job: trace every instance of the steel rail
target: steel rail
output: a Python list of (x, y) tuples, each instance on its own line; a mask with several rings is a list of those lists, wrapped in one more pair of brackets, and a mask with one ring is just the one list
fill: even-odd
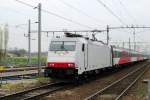
[(47, 95), (56, 91), (64, 88), (63, 86), (59, 86), (61, 87), (57, 87), (53, 89), (50, 89), (47, 91), (46, 92), (35, 95), (28, 97), (27, 97), (23, 99), (20, 100), (38, 100), (36, 99), (40, 100), (38, 99), (46, 95)]
[[(37, 70), (39, 68), (35, 67), (25, 67), (23, 68), (9, 68), (2, 71), (3, 73), (6, 72), (11, 72), (24, 71), (33, 70)], [(43, 65), (42, 69), (46, 68), (44, 67)]]
[[(63, 88), (65, 85), (65, 83), (63, 82), (55, 82), (57, 83), (53, 83), (46, 85), (44, 85), (39, 87), (33, 88), (19, 92), (11, 94), (5, 96), (1, 96), (0, 99), (1, 100), (31, 100), (32, 98), (32, 100), (38, 97), (38, 98), (48, 94), (49, 93), (51, 93)], [(43, 91), (45, 90), (47, 92), (41, 93), (37, 93), (33, 95), (32, 94), (33, 92), (40, 91), (40, 90)], [(30, 94), (31, 92), (31, 96)]]
[[(138, 68), (135, 70), (129, 73), (120, 79), (107, 86), (99, 91), (95, 93), (84, 99), (85, 100), (95, 100), (98, 96), (112, 87), (118, 83), (122, 81), (133, 74), (137, 72), (141, 69), (146, 67), (149, 63), (145, 64), (141, 67), (139, 68)], [(123, 91), (124, 93), (122, 93), (115, 99), (117, 100), (122, 96), (125, 92), (127, 88)], [(128, 86), (128, 88), (130, 87), (132, 86)], [(146, 70), (145, 68), (144, 72)], [(145, 73), (143, 72), (142, 72), (143, 74)], [(138, 76), (139, 78), (140, 76), (140, 75)], [(141, 76), (142, 76), (143, 75), (141, 75)], [(132, 83), (133, 85), (133, 82)], [(134, 83), (135, 83), (135, 82), (134, 81)], [(130, 85), (131, 85), (131, 84), (130, 83)], [(118, 99), (117, 99), (117, 98), (118, 98)]]
[(121, 95), (118, 95), (115, 99), (115, 100), (119, 100), (131, 87), (140, 79), (138, 78), (141, 78), (144, 73), (150, 68), (149, 67), (145, 68), (145, 69), (133, 82), (125, 89), (124, 90), (124, 91), (119, 94)]

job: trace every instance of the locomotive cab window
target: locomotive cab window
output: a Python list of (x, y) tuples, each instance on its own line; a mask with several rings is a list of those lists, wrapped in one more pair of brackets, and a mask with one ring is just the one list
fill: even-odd
[(53, 51), (75, 51), (76, 43), (77, 42), (67, 41), (52, 41), (50, 45), (50, 49), (48, 50)]

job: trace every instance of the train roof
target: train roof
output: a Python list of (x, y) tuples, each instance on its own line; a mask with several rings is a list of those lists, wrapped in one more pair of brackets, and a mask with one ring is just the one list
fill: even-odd
[(90, 37), (86, 37), (84, 36), (79, 34), (65, 33), (65, 36), (61, 37), (57, 36), (54, 38), (53, 37), (51, 41), (79, 41), (84, 43), (88, 43), (92, 44), (93, 42), (93, 44), (102, 45), (107, 45), (102, 41), (91, 39), (88, 38)]
[(113, 46), (111, 47), (115, 48), (115, 50), (119, 51), (123, 50), (127, 51), (131, 53), (135, 53), (144, 54), (143, 52), (136, 51), (132, 49), (125, 48)]
[(106, 45), (104, 42), (90, 39), (89, 38), (79, 37), (72, 37), (74, 38), (70, 37), (55, 37), (57, 38), (52, 38), (51, 41), (74, 41), (84, 43), (86, 43), (98, 45)]

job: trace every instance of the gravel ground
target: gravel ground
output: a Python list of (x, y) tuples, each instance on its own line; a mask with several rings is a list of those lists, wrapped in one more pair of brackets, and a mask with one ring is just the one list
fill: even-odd
[(0, 95), (5, 95), (10, 94), (21, 91), (35, 87), (40, 86), (44, 84), (46, 84), (50, 82), (48, 79), (41, 78), (38, 78), (34, 79), (29, 79), (15, 80), (11, 80), (10, 82), (10, 80), (5, 84), (3, 84), (0, 88)]
[(147, 79), (145, 80), (149, 79), (150, 81), (150, 69), (143, 75), (144, 76), (139, 79), (141, 80), (138, 80), (138, 81), (128, 92), (126, 96), (123, 96), (122, 100), (147, 100), (147, 99), (148, 91), (147, 93), (148, 89), (147, 91), (148, 88), (147, 83), (143, 83), (143, 80)]
[[(49, 95), (49, 96), (42, 98), (45, 100), (81, 100), (85, 99), (85, 98), (93, 93), (94, 93), (99, 90), (110, 84), (116, 80), (119, 79), (134, 69), (136, 68), (134, 67), (138, 67), (140, 67), (136, 65), (136, 66), (135, 65), (132, 67), (126, 68), (122, 70), (110, 75), (104, 76), (95, 80), (84, 84), (70, 89), (70, 88), (55, 92), (55, 93)], [(141, 62), (140, 66), (142, 64)], [(126, 100), (128, 100), (127, 98)]]

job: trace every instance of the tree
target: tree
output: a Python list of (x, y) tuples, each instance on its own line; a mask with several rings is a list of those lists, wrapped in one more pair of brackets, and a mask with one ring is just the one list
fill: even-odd
[(3, 55), (3, 36), (2, 31), (0, 26), (0, 62), (1, 62)]
[(13, 54), (14, 54), (19, 57), (22, 56), (23, 56), (28, 53), (27, 52), (25, 49), (21, 49), (15, 48), (14, 50), (8, 51)]
[[(8, 25), (6, 24), (4, 28), (4, 40), (5, 38), (4, 43), (4, 47), (5, 45), (4, 49), (4, 53), (5, 57), (7, 57), (7, 49), (9, 37), (9, 36), (8, 32), (9, 33), (8, 29)], [(5, 58), (5, 59), (6, 59), (7, 58)]]
[(0, 62), (5, 60), (7, 55), (7, 49), (8, 39), (8, 34), (9, 36), (8, 32), (9, 34), (8, 29), (8, 25), (7, 24), (3, 27), (4, 28), (0, 27)]

